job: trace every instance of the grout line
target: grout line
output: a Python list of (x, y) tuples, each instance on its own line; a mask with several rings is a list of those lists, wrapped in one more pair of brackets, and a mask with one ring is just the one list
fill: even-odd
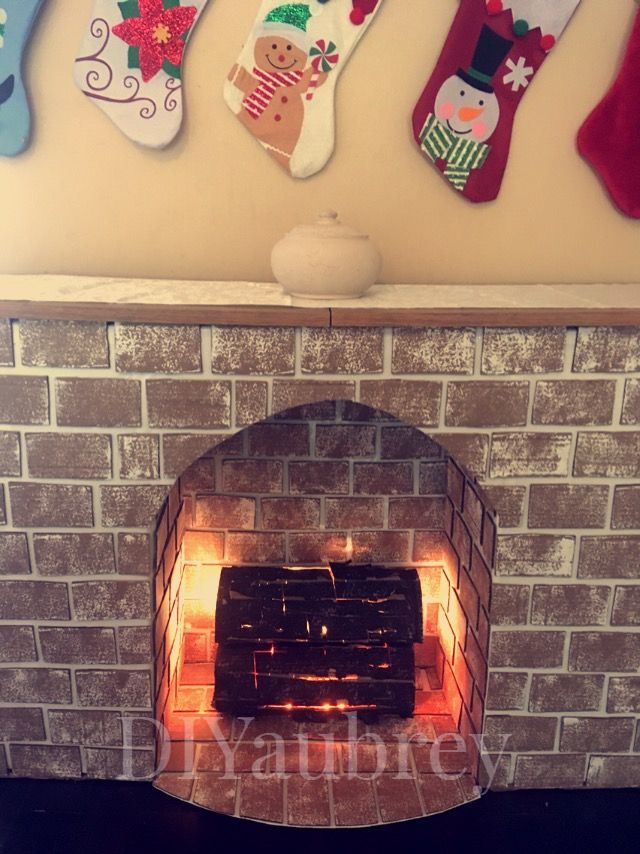
[(107, 322), (105, 330), (107, 342), (107, 357), (109, 369), (115, 373), (116, 371), (116, 344), (115, 340), (116, 324), (115, 322)]
[(289, 826), (288, 815), (288, 780), (290, 779), (291, 775), (284, 774), (283, 777), (282, 795), (283, 805), (283, 826)]
[(236, 817), (240, 817), (241, 802), (240, 781), (240, 775), (238, 772), (235, 777), (235, 792), (234, 811), (233, 815)]
[(19, 337), (19, 322), (9, 319), (8, 323), (9, 329), (9, 336), (11, 344), (11, 350), (13, 358), (13, 364), (5, 366), (7, 369), (12, 370), (17, 366), (21, 365), (21, 355), (18, 351), (20, 347)]
[(333, 776), (329, 775), (326, 780), (329, 808), (329, 818), (330, 820), (329, 827), (334, 828), (337, 826), (336, 821), (336, 813), (333, 786)]
[(474, 376), (479, 377), (483, 376), (482, 369), (483, 365), (482, 360), (484, 349), (485, 327), (475, 327), (473, 366), (472, 373), (468, 376)]
[(578, 340), (578, 327), (568, 327), (566, 330), (564, 356), (563, 375), (566, 374), (575, 377), (573, 369)]
[(22, 359), (22, 340), (20, 320), (10, 321), (10, 324), (13, 350), (14, 364), (11, 373), (14, 374), (15, 370), (23, 368)]
[(213, 330), (211, 325), (200, 326), (200, 345), (201, 369), (200, 374), (205, 377), (213, 377)]
[(382, 371), (379, 376), (382, 378), (395, 378), (393, 371), (393, 346), (394, 334), (393, 329), (388, 327), (382, 330), (382, 354), (383, 358), (382, 365)]

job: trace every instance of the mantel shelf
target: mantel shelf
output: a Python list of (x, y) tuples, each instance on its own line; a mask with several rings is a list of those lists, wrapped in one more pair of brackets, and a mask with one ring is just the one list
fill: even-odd
[(86, 320), (156, 323), (182, 323), (267, 326), (487, 326), (640, 326), (640, 284), (476, 285), (412, 285), (406, 284), (376, 285), (363, 299), (323, 301), (297, 299), (284, 294), (278, 285), (271, 283), (120, 279), (38, 275), (1, 275), (0, 280), (0, 317), (17, 319)]

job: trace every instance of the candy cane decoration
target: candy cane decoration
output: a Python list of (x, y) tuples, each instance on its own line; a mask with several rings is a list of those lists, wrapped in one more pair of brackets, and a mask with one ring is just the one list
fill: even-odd
[(316, 92), (321, 72), (328, 73), (335, 68), (339, 61), (339, 56), (336, 45), (332, 41), (326, 42), (322, 39), (316, 42), (310, 49), (310, 56), (314, 57), (311, 63), (314, 70), (310, 80), (306, 100), (311, 102)]

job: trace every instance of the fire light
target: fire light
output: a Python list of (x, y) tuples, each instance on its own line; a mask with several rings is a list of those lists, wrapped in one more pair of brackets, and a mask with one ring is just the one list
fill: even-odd
[(303, 711), (307, 712), (311, 711), (328, 713), (338, 711), (342, 712), (351, 711), (376, 711), (378, 707), (374, 704), (349, 704), (343, 701), (340, 701), (335, 704), (325, 703), (321, 705), (303, 704), (294, 704), (290, 702), (285, 704), (270, 704), (258, 707), (260, 710), (281, 711)]
[(214, 565), (197, 566), (189, 567), (186, 574), (185, 594), (187, 598), (203, 600), (214, 605), (217, 599), (220, 576), (222, 567)]
[(348, 534), (347, 536), (345, 552), (346, 561), (349, 562), (353, 559), (353, 542), (352, 535)]

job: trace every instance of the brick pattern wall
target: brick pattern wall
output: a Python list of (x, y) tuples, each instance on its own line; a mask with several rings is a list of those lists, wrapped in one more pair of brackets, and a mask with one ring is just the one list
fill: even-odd
[[(333, 403), (285, 412), (276, 419), (242, 430), (227, 450), (227, 443), (218, 446), (181, 479), (182, 495), (186, 502), (187, 528), (196, 532), (203, 545), (208, 540), (211, 560), (229, 564), (256, 563), (323, 563), (328, 560), (410, 565), (421, 562), (423, 552), (440, 543), (445, 521), (446, 463), (441, 447), (416, 430), (411, 454), (399, 446), (408, 430), (393, 419), (385, 420), (365, 406), (354, 412), (351, 404)], [(393, 449), (394, 458), (381, 459), (381, 444)], [(343, 420), (345, 407), (351, 420)]]
[(495, 514), (486, 504), (486, 499), (474, 480), (450, 457), (447, 461), (445, 516), (444, 532), (447, 538), (444, 548), (437, 631), (441, 660), (439, 673), (452, 717), (465, 741), (468, 756), (479, 758), (477, 736), (483, 732), (487, 686), (492, 580), (495, 557), (497, 530)]
[(153, 620), (154, 717), (161, 723), (165, 723), (171, 689), (175, 690), (177, 673), (183, 656), (185, 605), (185, 563), (184, 556), (187, 549), (185, 539), (185, 516), (181, 494), (181, 483), (179, 478), (169, 492), (161, 511), (154, 531), (155, 555), (153, 574), (154, 599)]
[[(537, 786), (607, 786), (640, 784), (640, 580), (640, 329), (278, 329), (174, 327), (26, 321), (0, 325), (0, 630), (3, 664), (0, 673), (0, 764), (17, 774), (104, 775), (119, 765), (122, 711), (151, 709), (150, 631), (151, 563), (150, 530), (168, 489), (184, 468), (220, 439), (272, 412), (327, 399), (354, 400), (385, 411), (437, 438), (459, 462), (480, 478), (499, 513), (498, 553), (491, 618), (493, 626), (486, 728), (490, 737), (508, 731), (511, 738), (494, 785)], [(140, 763), (145, 763), (151, 735), (140, 733)], [(381, 457), (392, 462), (394, 450), (382, 445)]]

